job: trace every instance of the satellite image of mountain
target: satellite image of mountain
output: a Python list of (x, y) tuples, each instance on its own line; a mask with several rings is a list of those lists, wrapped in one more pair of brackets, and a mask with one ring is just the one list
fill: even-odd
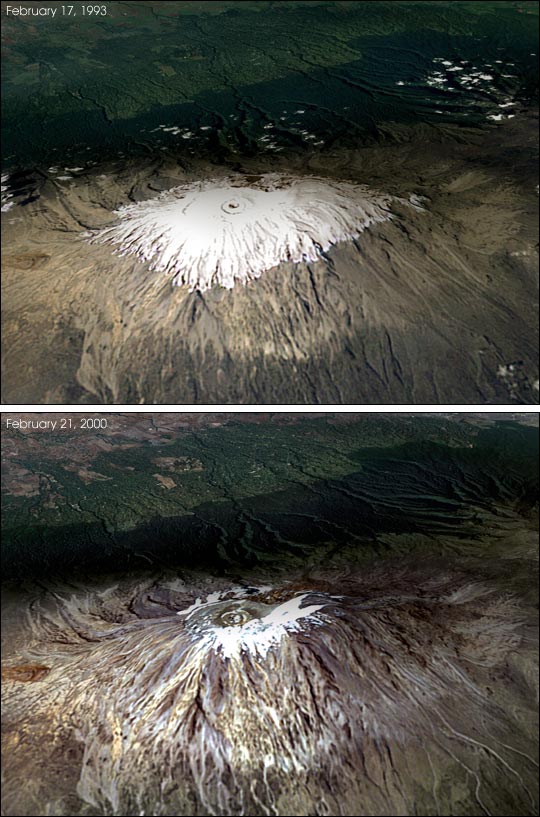
[(366, 405), (538, 404), (538, 2), (497, 0), (287, 1), (135, 2), (2, 4), (3, 403), (9, 404)]
[(537, 815), (538, 811), (538, 415), (520, 414), (146, 414), (4, 414), (2, 418), (2, 637), (3, 815)]

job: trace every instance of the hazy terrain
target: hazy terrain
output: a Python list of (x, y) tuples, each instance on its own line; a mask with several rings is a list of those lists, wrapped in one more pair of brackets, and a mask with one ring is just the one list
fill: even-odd
[[(359, 3), (300, 3), (184, 4), (178, 17), (173, 3), (115, 3), (107, 18), (39, 24), (9, 20), (5, 34), (3, 306), (4, 400), (11, 403), (433, 403), (534, 403), (538, 401), (537, 228), (537, 98), (538, 6), (534, 3)], [(280, 264), (246, 286), (191, 293), (132, 257), (118, 258), (110, 248), (87, 244), (96, 231), (115, 222), (117, 207), (153, 198), (173, 186), (210, 177), (245, 177), (275, 172), (365, 184), (385, 195), (422, 197), (423, 212), (397, 207), (394, 222), (370, 227), (355, 243), (338, 244), (316, 263)]]

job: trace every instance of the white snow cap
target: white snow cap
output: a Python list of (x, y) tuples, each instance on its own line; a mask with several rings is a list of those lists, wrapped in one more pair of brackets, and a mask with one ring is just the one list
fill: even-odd
[[(315, 261), (334, 244), (353, 239), (372, 224), (393, 218), (389, 208), (395, 197), (377, 193), (362, 185), (313, 177), (294, 177), (282, 174), (268, 174), (257, 176), (240, 176), (203, 180), (173, 188), (150, 200), (125, 206), (116, 211), (118, 222), (95, 233), (90, 242), (117, 244), (122, 255), (135, 254), (153, 269), (174, 275), (173, 284), (187, 286), (190, 291), (204, 291), (217, 285), (230, 289), (237, 283), (244, 283), (260, 277), (263, 273), (282, 262)], [(415, 209), (421, 209), (406, 199)]]
[[(264, 615), (252, 617), (253, 613), (248, 613), (248, 619), (245, 623), (242, 614), (243, 602), (232, 603), (229, 612), (231, 624), (205, 625), (203, 631), (199, 636), (201, 649), (211, 648), (226, 658), (240, 657), (240, 653), (249, 653), (264, 658), (270, 649), (279, 645), (282, 638), (306, 628), (323, 624), (325, 619), (318, 614), (325, 607), (324, 603), (301, 606), (309, 594), (305, 593), (269, 608)], [(199, 614), (203, 607), (210, 615), (215, 604), (200, 604), (187, 615), (188, 624), (194, 613)], [(235, 614), (239, 618), (235, 623)], [(182, 616), (187, 611), (181, 611)]]

